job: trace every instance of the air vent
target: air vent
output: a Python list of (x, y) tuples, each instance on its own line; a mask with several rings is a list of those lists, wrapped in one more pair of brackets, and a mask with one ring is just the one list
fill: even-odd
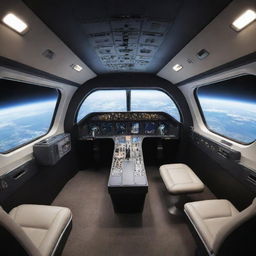
[(193, 60), (188, 58), (187, 61), (187, 63), (192, 64), (193, 62)]
[(51, 60), (54, 58), (55, 54), (52, 50), (48, 49), (46, 50), (42, 53), (43, 56)]
[(201, 50), (197, 53), (197, 55), (198, 59), (202, 60), (209, 56), (209, 52), (207, 50), (203, 49)]
[(222, 143), (226, 145), (231, 147), (233, 144), (225, 140), (221, 140), (221, 144)]

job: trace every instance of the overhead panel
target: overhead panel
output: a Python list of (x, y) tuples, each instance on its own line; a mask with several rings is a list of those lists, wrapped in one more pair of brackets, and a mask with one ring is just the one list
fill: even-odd
[(99, 74), (114, 72), (122, 72), (127, 71), (131, 72), (156, 73), (174, 57), (177, 53), (227, 6), (233, 0), (217, 0), (213, 1), (197, 0), (131, 0), (127, 1), (105, 0), (76, 0), (72, 1), (68, 0), (56, 1), (36, 0), (22, 0), (75, 54), (95, 72)]
[(119, 18), (115, 18), (105, 21), (84, 24), (83, 28), (88, 38), (91, 45), (95, 51), (99, 59), (106, 69), (110, 71), (136, 71), (143, 72), (152, 60), (165, 38), (167, 32), (171, 24), (166, 20), (155, 20), (151, 18), (139, 18), (121, 17)]

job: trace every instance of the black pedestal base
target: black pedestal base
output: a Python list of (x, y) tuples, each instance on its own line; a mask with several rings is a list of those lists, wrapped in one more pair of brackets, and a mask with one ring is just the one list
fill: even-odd
[(109, 191), (111, 198), (114, 210), (117, 213), (142, 213), (144, 207), (144, 203), (147, 191), (147, 187), (137, 188), (139, 187), (130, 187), (128, 188), (124, 187), (121, 187), (117, 188), (109, 188)]

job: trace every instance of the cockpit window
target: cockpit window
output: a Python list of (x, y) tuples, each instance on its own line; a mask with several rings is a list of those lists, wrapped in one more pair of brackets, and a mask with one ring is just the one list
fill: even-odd
[(84, 101), (81, 106), (78, 112), (77, 118), (77, 122), (78, 122), (87, 115), (94, 112), (125, 112), (130, 111), (137, 112), (135, 111), (156, 112), (164, 112), (174, 117), (177, 121), (181, 121), (180, 114), (176, 105), (172, 99), (165, 93), (158, 90), (135, 89), (133, 90), (99, 90), (95, 91), (88, 96)]
[(256, 77), (251, 75), (247, 75), (205, 86), (198, 88), (196, 92), (198, 97), (205, 123), (209, 130), (235, 141), (245, 144), (252, 143), (256, 138)]
[(132, 90), (131, 93), (131, 111), (156, 111), (164, 112), (170, 115), (176, 119), (178, 121), (180, 121), (180, 114), (176, 105), (172, 99), (165, 93), (161, 91), (157, 90)]
[(0, 82), (0, 152), (5, 153), (15, 149), (36, 139), (46, 134), (49, 130), (51, 126), (55, 110), (59, 95), (59, 93), (56, 89), (45, 87), (32, 85), (23, 83), (1, 79)]
[(126, 91), (124, 90), (97, 90), (89, 95), (84, 101), (81, 106), (78, 113), (77, 120), (78, 122), (87, 115), (94, 112), (123, 112), (127, 110), (126, 97)]

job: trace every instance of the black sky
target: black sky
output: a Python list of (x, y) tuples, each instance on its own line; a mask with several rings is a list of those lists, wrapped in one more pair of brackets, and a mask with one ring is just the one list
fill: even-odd
[(1, 79), (0, 80), (0, 107), (8, 107), (12, 105), (17, 105), (29, 102), (29, 103), (37, 101), (41, 101), (50, 99), (55, 98), (58, 96), (57, 90), (50, 88), (21, 83), (19, 82)]
[(207, 97), (225, 98), (233, 100), (252, 102), (256, 103), (256, 76), (250, 75), (246, 75), (217, 83), (201, 87), (198, 90), (199, 95)]
[[(256, 103), (256, 76), (251, 75), (247, 75), (225, 81), (198, 88), (198, 93), (202, 96), (208, 97), (225, 98), (233, 100), (252, 102)], [(32, 85), (8, 80), (0, 79), (0, 107), (4, 107), (14, 105), (18, 105), (23, 103), (39, 101), (55, 98), (58, 96), (57, 90), (50, 88), (39, 86)]]

